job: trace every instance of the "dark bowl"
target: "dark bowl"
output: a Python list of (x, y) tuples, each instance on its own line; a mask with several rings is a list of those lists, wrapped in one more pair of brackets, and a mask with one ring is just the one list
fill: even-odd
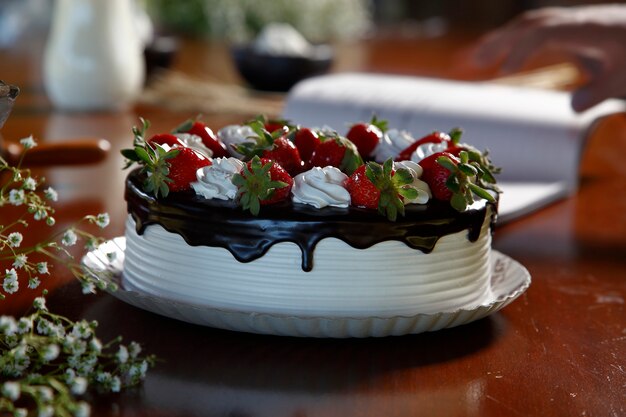
[(2, 128), (10, 113), (13, 106), (15, 99), (19, 93), (19, 89), (17, 87), (9, 85), (0, 80), (0, 129)]
[(313, 47), (312, 52), (306, 56), (271, 55), (257, 52), (249, 46), (235, 46), (230, 49), (235, 65), (241, 76), (252, 88), (265, 91), (285, 92), (302, 79), (326, 73), (331, 67), (333, 60), (333, 51), (328, 45), (318, 45)]

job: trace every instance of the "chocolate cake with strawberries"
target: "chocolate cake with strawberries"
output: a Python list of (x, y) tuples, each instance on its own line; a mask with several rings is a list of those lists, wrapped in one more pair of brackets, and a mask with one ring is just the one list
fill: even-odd
[(167, 133), (147, 134), (149, 123), (134, 129), (134, 146), (122, 152), (132, 170), (125, 181), (128, 209), (123, 284), (127, 288), (173, 300), (221, 309), (275, 314), (346, 317), (404, 315), (441, 312), (479, 305), (489, 296), (491, 236), (497, 213), (498, 193), (493, 175), (497, 172), (485, 154), (460, 141), (461, 130), (431, 133), (419, 139), (407, 132), (387, 128), (382, 120), (353, 124), (344, 136), (332, 130), (290, 125), (289, 121), (269, 121), (261, 117), (244, 124), (222, 127), (216, 134), (199, 120), (189, 121)]

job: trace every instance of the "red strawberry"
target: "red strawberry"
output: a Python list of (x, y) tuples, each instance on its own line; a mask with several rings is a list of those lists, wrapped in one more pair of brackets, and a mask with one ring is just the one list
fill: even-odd
[(235, 150), (244, 156), (245, 159), (250, 159), (254, 156), (259, 156), (265, 158), (274, 160), (291, 175), (295, 175), (301, 172), (304, 164), (296, 147), (283, 133), (280, 129), (271, 134), (264, 128), (264, 124), (258, 119), (248, 123), (257, 136), (252, 141), (244, 142), (236, 146)]
[(188, 120), (183, 123), (173, 130), (173, 133), (186, 133), (196, 135), (200, 137), (204, 145), (211, 150), (213, 154), (212, 157), (228, 157), (229, 155), (225, 145), (219, 140), (211, 129), (202, 122), (192, 120)]
[(363, 165), (363, 161), (355, 145), (346, 138), (337, 135), (335, 136), (328, 136), (321, 139), (321, 143), (317, 146), (309, 161), (309, 165), (321, 167), (332, 166), (336, 167), (348, 175), (351, 175), (359, 166)]
[(184, 191), (191, 188), (191, 182), (196, 181), (196, 172), (199, 168), (210, 165), (212, 164), (210, 160), (192, 149), (186, 147), (174, 148), (179, 151), (177, 155), (172, 158), (168, 159), (169, 165), (169, 172), (167, 176), (171, 181), (168, 185), (170, 191)]
[(150, 144), (154, 144), (156, 143), (162, 145), (167, 145), (171, 147), (179, 146), (181, 147), (185, 145), (174, 135), (167, 133), (162, 134), (157, 134), (148, 139), (146, 142)]
[(301, 127), (296, 130), (293, 141), (299, 152), (301, 157), (305, 161), (309, 161), (313, 153), (317, 147), (320, 143), (320, 139), (317, 133), (310, 129), (305, 127)]
[(346, 182), (346, 187), (351, 196), (351, 205), (369, 209), (376, 209), (390, 220), (395, 221), (398, 213), (404, 216), (404, 204), (401, 197), (412, 199), (417, 197), (418, 191), (410, 185), (413, 181), (412, 175), (408, 169), (400, 169), (394, 172), (392, 159), (388, 159), (382, 166), (374, 162), (370, 162), (356, 169)]
[(369, 157), (373, 151), (382, 139), (384, 133), (387, 129), (387, 122), (383, 120), (378, 120), (375, 115), (369, 123), (358, 123), (351, 126), (346, 136), (349, 140), (355, 144), (360, 154), (364, 157)]
[(289, 132), (290, 128), (288, 122), (285, 120), (275, 120), (271, 119), (264, 122), (264, 127), (268, 132), (273, 133), (276, 131), (281, 131), (281, 133), (285, 134)]
[(411, 156), (420, 145), (427, 143), (436, 143), (448, 142), (452, 143), (452, 138), (447, 134), (442, 132), (436, 131), (416, 141), (400, 152), (400, 154), (396, 157), (396, 161), (410, 160)]
[(421, 177), (421, 179), (428, 184), (434, 197), (439, 200), (450, 201), (453, 193), (447, 186), (446, 183), (452, 172), (448, 169), (437, 162), (437, 158), (444, 156), (448, 157), (454, 163), (458, 165), (460, 161), (457, 157), (447, 152), (439, 152), (425, 158), (419, 163), (423, 170)]
[(274, 140), (272, 147), (263, 151), (262, 156), (263, 158), (272, 159), (285, 169), (290, 175), (294, 176), (301, 172), (304, 164), (296, 147), (290, 140), (283, 136), (282, 136)]
[(275, 204), (288, 198), (293, 184), (293, 179), (279, 164), (272, 160), (255, 156), (252, 160), (247, 163), (240, 174), (235, 174), (233, 178), (233, 182), (238, 188), (237, 196), (241, 205), (244, 210), (249, 210), (254, 216), (258, 215), (261, 205)]

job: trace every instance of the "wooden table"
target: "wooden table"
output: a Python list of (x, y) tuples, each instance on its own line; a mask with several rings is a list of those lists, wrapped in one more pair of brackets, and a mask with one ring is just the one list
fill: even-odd
[[(502, 311), (478, 322), (452, 329), (412, 336), (357, 340), (324, 340), (261, 336), (200, 327), (157, 316), (122, 303), (106, 293), (84, 298), (76, 282), (62, 273), (56, 273), (48, 305), (62, 314), (98, 320), (101, 339), (107, 340), (121, 334), (127, 340), (136, 340), (161, 359), (139, 390), (96, 398), (93, 415), (140, 416), (411, 416), (626, 416), (626, 163), (626, 118), (612, 117), (601, 125), (590, 140), (581, 164), (581, 187), (576, 195), (496, 230), (494, 248), (521, 262), (530, 272), (534, 282), (524, 295)], [(0, 78), (22, 86), (22, 94), (2, 133), (5, 140), (14, 141), (31, 134), (43, 141), (86, 135), (107, 138), (113, 146), (109, 159), (99, 165), (69, 168), (65, 167), (39, 170), (62, 195), (56, 219), (61, 227), (85, 213), (109, 212), (112, 222), (105, 234), (108, 238), (122, 235), (126, 210), (123, 198), (124, 171), (118, 150), (131, 144), (130, 130), (140, 115), (152, 121), (154, 131), (168, 129), (190, 116), (160, 107), (140, 105), (117, 113), (62, 113), (51, 108), (43, 90), (40, 67), (41, 42), (29, 42), (22, 46), (0, 52)], [(436, 39), (391, 40), (385, 39), (340, 46), (336, 71), (358, 70), (470, 78), (478, 76), (459, 69), (457, 56), (473, 37), (452, 34)], [(173, 66), (187, 73), (238, 83), (223, 45), (197, 41), (186, 41)], [(0, 303), (2, 313), (20, 313), (29, 303), (27, 294)], [(241, 120), (240, 115), (212, 114), (204, 117), (214, 128)]]

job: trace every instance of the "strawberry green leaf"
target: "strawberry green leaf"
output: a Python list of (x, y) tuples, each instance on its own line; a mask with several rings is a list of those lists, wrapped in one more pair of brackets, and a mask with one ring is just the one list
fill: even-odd
[(463, 131), (459, 128), (453, 128), (448, 134), (450, 137), (453, 144), (453, 145), (457, 145), (460, 141)]

